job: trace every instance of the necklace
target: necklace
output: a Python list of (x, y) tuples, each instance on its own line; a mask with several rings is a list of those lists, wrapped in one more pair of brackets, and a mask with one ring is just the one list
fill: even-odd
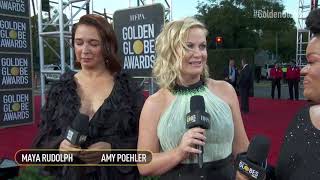
[(200, 81), (197, 82), (193, 84), (188, 86), (184, 86), (176, 84), (175, 85), (172, 90), (171, 92), (174, 94), (178, 95), (178, 94), (180, 95), (191, 94), (202, 91), (203, 89), (204, 91), (205, 83), (201, 78)]

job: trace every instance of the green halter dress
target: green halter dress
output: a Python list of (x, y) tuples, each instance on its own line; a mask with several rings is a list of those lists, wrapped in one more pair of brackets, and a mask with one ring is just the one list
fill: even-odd
[[(190, 98), (195, 95), (200, 95), (204, 97), (205, 105), (205, 111), (210, 114), (210, 128), (206, 130), (206, 141), (204, 147), (204, 152), (203, 156), (204, 168), (206, 163), (215, 162), (229, 158), (232, 152), (232, 144), (234, 136), (234, 127), (232, 113), (228, 104), (209, 90), (207, 86), (203, 81), (199, 81), (199, 82), (188, 87), (179, 86), (175, 86), (172, 92), (175, 96), (175, 98), (161, 116), (157, 128), (157, 136), (158, 136), (162, 152), (170, 151), (178, 146), (184, 133), (188, 130), (186, 127), (186, 114), (190, 112)], [(196, 156), (193, 156), (180, 163), (184, 165), (195, 165), (197, 162)], [(165, 177), (160, 179), (166, 179)], [(179, 177), (181, 177), (180, 173)]]

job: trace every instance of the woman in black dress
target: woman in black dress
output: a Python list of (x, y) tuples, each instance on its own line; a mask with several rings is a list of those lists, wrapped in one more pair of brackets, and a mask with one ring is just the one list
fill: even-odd
[[(67, 72), (61, 76), (60, 81), (53, 85), (49, 91), (46, 104), (42, 110), (42, 119), (39, 132), (34, 142), (34, 148), (58, 149), (61, 151), (67, 151), (87, 149), (136, 149), (138, 129), (138, 121), (144, 98), (140, 90), (135, 85), (131, 84), (128, 76), (120, 72), (121, 68), (117, 54), (117, 44), (116, 37), (111, 25), (102, 16), (94, 15), (83, 15), (78, 23), (74, 25), (72, 33), (72, 42), (75, 52), (77, 62), (82, 66), (79, 72)], [(64, 167), (45, 167), (43, 171), (55, 176), (58, 179), (102, 179), (106, 180), (131, 179), (139, 179), (139, 174), (136, 167), (96, 167), (92, 166), (84, 167), (74, 167), (66, 166)], [(64, 138), (67, 127), (70, 126), (75, 117), (79, 112), (89, 116), (88, 136), (84, 145), (80, 147), (72, 144)], [(81, 151), (77, 156), (78, 159), (89, 164), (100, 162), (101, 154), (96, 152)]]
[(284, 139), (284, 143), (282, 145), (276, 171), (277, 180), (320, 180), (320, 99), (320, 9), (315, 10), (311, 11), (307, 18), (306, 23), (307, 26), (313, 34), (313, 36), (307, 46), (306, 55), (308, 63), (301, 71), (301, 75), (304, 76), (304, 95), (311, 103), (298, 112), (294, 119), (289, 126)]

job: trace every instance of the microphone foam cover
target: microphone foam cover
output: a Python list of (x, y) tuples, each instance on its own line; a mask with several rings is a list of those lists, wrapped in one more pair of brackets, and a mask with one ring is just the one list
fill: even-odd
[(270, 146), (270, 142), (269, 139), (264, 136), (258, 135), (259, 136), (255, 136), (251, 141), (248, 148), (247, 155), (248, 160), (249, 160), (260, 165), (261, 164), (265, 161), (268, 155), (269, 150)]
[(205, 111), (205, 105), (203, 96), (197, 95), (196, 96), (192, 96), (190, 100), (190, 111), (192, 112), (197, 111), (197, 110), (202, 112)]
[(72, 128), (79, 132), (81, 134), (88, 134), (89, 120), (89, 116), (81, 113), (78, 113), (74, 120), (73, 120), (72, 124)]

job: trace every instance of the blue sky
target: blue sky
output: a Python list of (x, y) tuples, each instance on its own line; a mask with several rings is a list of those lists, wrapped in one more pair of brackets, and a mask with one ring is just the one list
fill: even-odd
[[(172, 0), (172, 11), (173, 19), (179, 19), (186, 16), (191, 16), (197, 13), (197, 11), (196, 7), (198, 3), (199, 0)], [(100, 12), (103, 12), (103, 8), (106, 8), (106, 12), (109, 13), (113, 13), (115, 10), (128, 8), (129, 6), (133, 7), (137, 5), (137, 0), (94, 0), (93, 3), (94, 9)], [(282, 0), (282, 1), (285, 6), (285, 11), (293, 15), (294, 20), (297, 21), (298, 4), (299, 0)], [(154, 2), (165, 2), (162, 0), (154, 0)], [(151, 3), (152, 0), (147, 0), (146, 3)], [(200, 2), (203, 1), (205, 2), (205, 0), (200, 0)]]

